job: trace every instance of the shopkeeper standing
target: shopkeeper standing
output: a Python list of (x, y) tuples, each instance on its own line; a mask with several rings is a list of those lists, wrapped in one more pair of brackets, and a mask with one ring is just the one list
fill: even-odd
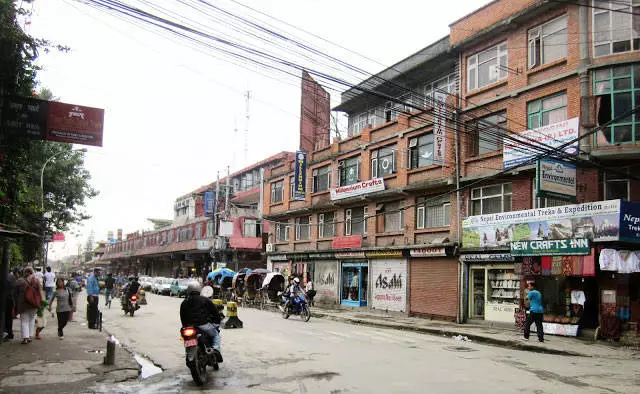
[(528, 287), (529, 291), (526, 297), (525, 303), (529, 310), (524, 327), (524, 340), (528, 340), (530, 335), (530, 330), (531, 324), (535, 322), (539, 342), (544, 342), (543, 322), (544, 310), (542, 303), (542, 295), (539, 291), (535, 289), (535, 282), (529, 282)]

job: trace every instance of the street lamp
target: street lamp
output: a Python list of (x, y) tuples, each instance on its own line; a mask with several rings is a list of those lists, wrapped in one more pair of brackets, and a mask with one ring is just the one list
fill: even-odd
[[(47, 165), (51, 160), (60, 155), (64, 153), (67, 153), (69, 151), (62, 151), (53, 155), (46, 160), (41, 170), (40, 189), (41, 187), (41, 208), (43, 212), (44, 210), (44, 190), (43, 183), (44, 175), (44, 171)], [(86, 153), (87, 149), (83, 148), (82, 149), (72, 150), (69, 152), (81, 152)]]

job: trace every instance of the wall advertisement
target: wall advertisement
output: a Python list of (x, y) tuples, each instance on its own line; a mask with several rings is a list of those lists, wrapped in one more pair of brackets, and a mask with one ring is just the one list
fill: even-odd
[(206, 191), (204, 196), (205, 208), (205, 216), (209, 217), (213, 217), (215, 213), (215, 192)]
[(314, 302), (321, 303), (336, 303), (338, 298), (338, 280), (337, 265), (336, 261), (327, 261), (325, 262), (319, 261), (315, 263), (314, 280), (314, 287), (317, 293), (314, 299)]
[(371, 261), (371, 268), (372, 307), (375, 309), (404, 312), (407, 304), (406, 295), (406, 279), (407, 267), (406, 260), (402, 259), (378, 259)]
[(381, 178), (374, 178), (374, 179), (366, 181), (356, 183), (351, 185), (334, 188), (330, 189), (331, 196), (331, 200), (337, 200), (357, 196), (379, 191), (385, 190), (384, 180)]
[(306, 153), (301, 151), (297, 151), (296, 155), (294, 173), (294, 185), (293, 194), (294, 200), (305, 200), (306, 190), (306, 175), (307, 159)]
[(575, 164), (547, 158), (538, 160), (537, 165), (537, 176), (536, 180), (537, 184), (538, 197), (548, 197), (575, 202), (576, 198), (577, 180), (577, 173)]
[(444, 165), (446, 156), (446, 112), (446, 99), (447, 95), (443, 92), (434, 92), (434, 114), (433, 135), (434, 139), (433, 148), (433, 159), (435, 163)]

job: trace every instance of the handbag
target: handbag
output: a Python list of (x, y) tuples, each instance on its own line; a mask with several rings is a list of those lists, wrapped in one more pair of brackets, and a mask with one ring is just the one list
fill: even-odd
[(40, 308), (41, 306), (42, 296), (40, 292), (35, 288), (29, 284), (27, 284), (25, 288), (25, 294), (24, 296), (25, 302), (35, 308)]
[(68, 288), (67, 290), (68, 296), (68, 301), (70, 306), (72, 307), (74, 306), (73, 303), (71, 292)]

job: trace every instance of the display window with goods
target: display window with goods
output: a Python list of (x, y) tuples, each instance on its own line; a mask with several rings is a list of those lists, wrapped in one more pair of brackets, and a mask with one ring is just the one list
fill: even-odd
[(503, 322), (512, 322), (515, 310), (520, 304), (520, 281), (514, 270), (513, 264), (509, 265), (474, 265), (470, 266), (469, 277), (469, 317), (473, 319), (482, 319), (490, 321)]
[(368, 289), (369, 271), (368, 262), (343, 262), (341, 266), (341, 305), (354, 306), (358, 307), (367, 306), (368, 294)]

